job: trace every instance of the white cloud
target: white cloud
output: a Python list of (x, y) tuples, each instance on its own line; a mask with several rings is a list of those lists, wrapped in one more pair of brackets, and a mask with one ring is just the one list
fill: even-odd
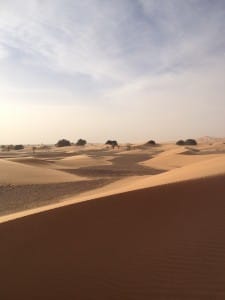
[(4, 48), (1, 44), (0, 47), (0, 61), (2, 59), (6, 59), (8, 56), (8, 52), (5, 47)]
[(14, 51), (19, 53), (24, 61), (30, 64), (34, 61), (49, 67), (54, 71), (72, 74), (77, 73), (85, 74), (98, 79), (108, 77), (116, 80), (125, 81), (138, 75), (143, 72), (151, 72), (165, 71), (170, 68), (174, 68), (179, 65), (194, 64), (208, 56), (210, 51), (213, 47), (212, 41), (218, 42), (221, 38), (221, 30), (220, 25), (221, 11), (211, 12), (206, 24), (206, 16), (196, 14), (190, 2), (172, 1), (148, 1), (140, 0), (144, 9), (136, 12), (134, 2), (126, 1), (104, 2), (95, 0), (89, 1), (39, 1), (31, 0), (27, 3), (19, 1), (10, 1), (1, 8), (0, 35), (0, 42), (2, 42)]
[[(118, 120), (117, 124), (121, 127), (122, 117), (134, 132), (134, 126), (129, 120), (139, 119), (139, 126), (143, 126), (144, 122), (148, 122), (149, 110), (152, 114), (153, 124), (160, 123), (161, 118), (178, 121), (185, 115), (185, 109), (189, 111), (193, 119), (197, 112), (207, 111), (208, 117), (213, 109), (213, 102), (220, 106), (217, 119), (222, 120), (225, 104), (223, 98), (224, 93), (225, 63), (225, 28), (224, 23), (225, 13), (223, 1), (211, 1), (149, 0), (138, 0), (134, 1), (124, 0), (107, 1), (93, 0), (74, 1), (70, 0), (31, 0), (27, 1), (9, 0), (0, 2), (0, 103), (8, 102), (15, 103), (44, 103), (57, 105), (61, 102), (74, 103), (90, 108), (90, 114), (98, 125), (95, 117), (108, 113)], [(197, 103), (193, 111), (189, 103), (193, 104)], [(206, 119), (201, 122), (206, 127)], [(115, 125), (110, 124), (112, 132)], [(128, 113), (128, 108), (134, 112)]]

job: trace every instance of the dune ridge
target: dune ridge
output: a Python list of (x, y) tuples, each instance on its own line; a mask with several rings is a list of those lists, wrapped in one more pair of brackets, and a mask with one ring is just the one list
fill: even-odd
[(79, 176), (70, 174), (56, 170), (53, 170), (45, 168), (44, 173), (42, 167), (38, 166), (32, 166), (11, 161), (2, 159), (0, 159), (0, 185), (7, 184), (22, 184), (47, 183), (68, 182), (77, 181), (87, 179)]
[[(195, 163), (195, 158), (187, 164), (181, 167), (172, 169), (167, 171), (167, 172), (151, 176), (129, 176), (108, 184), (99, 188), (97, 187), (89, 191), (80, 193), (79, 195), (64, 197), (63, 202), (48, 204), (44, 206), (10, 214), (5, 216), (0, 217), (0, 223), (8, 221), (14, 219), (41, 212), (47, 210), (84, 201), (95, 199), (102, 197), (125, 192), (135, 190), (156, 186), (170, 184), (174, 182), (186, 181), (203, 177), (208, 177), (223, 174), (225, 174), (225, 154), (220, 154), (215, 156), (214, 155), (204, 156), (203, 160)], [(170, 148), (164, 152), (161, 156), (163, 160), (165, 156), (170, 156), (171, 154), (176, 156), (177, 148), (171, 150)], [(181, 153), (184, 150), (180, 149)]]
[(144, 299), (225, 299), (225, 242), (224, 238), (225, 226), (224, 212), (225, 208), (224, 196), (225, 192), (225, 175), (198, 179), (180, 182), (127, 192), (44, 212), (1, 224), (0, 229), (0, 238), (1, 242), (0, 253), (4, 258), (1, 264), (1, 288), (0, 293), (1, 299), (77, 299), (81, 300), (96, 299)]

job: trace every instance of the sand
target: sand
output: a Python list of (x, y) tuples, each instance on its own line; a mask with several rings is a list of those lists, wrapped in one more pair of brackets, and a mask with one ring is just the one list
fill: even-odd
[(25, 150), (18, 153), (0, 153), (0, 236), (1, 274), (0, 299), (99, 299), (157, 299), (225, 299), (225, 217), (225, 144), (222, 140), (202, 139), (199, 145), (194, 147), (179, 147), (170, 143), (152, 147), (138, 145), (129, 150), (125, 146), (115, 150), (106, 149), (104, 145), (92, 145), (85, 148), (67, 147), (63, 150), (51, 148), (46, 152), (39, 151), (32, 156), (30, 152)]
[(68, 206), (0, 224), (0, 238), (1, 242), (0, 253), (2, 258), (0, 279), (1, 283), (0, 295), (2, 299), (85, 299), (130, 299), (225, 299), (225, 241), (224, 237), (225, 227), (224, 212), (225, 176), (219, 176), (210, 178), (172, 184), (134, 191)]
[(78, 168), (89, 166), (97, 166), (102, 165), (100, 166), (108, 165), (112, 165), (112, 164), (109, 160), (113, 158), (113, 156), (109, 156), (103, 157), (105, 156), (95, 157), (95, 158), (82, 154), (84, 155), (79, 155), (68, 157), (65, 158), (56, 162), (55, 163), (54, 167), (59, 169)]
[[(126, 147), (116, 151), (97, 146), (96, 150), (92, 146), (84, 149), (83, 152), (76, 150), (65, 151), (65, 152), (53, 149), (47, 152), (37, 152), (34, 157), (19, 157), (15, 156), (5, 159), (5, 163), (13, 162), (15, 168), (34, 167), (46, 174), (53, 171), (56, 172), (55, 166), (66, 162), (65, 168), (57, 170), (63, 177), (69, 175), (77, 176), (70, 182), (58, 182), (54, 187), (48, 183), (43, 187), (42, 183), (37, 184), (33, 180), (32, 184), (26, 185), (22, 190), (17, 184), (4, 186), (0, 187), (0, 198), (2, 199), (0, 207), (0, 223), (30, 214), (70, 204), (133, 190), (187, 180), (195, 179), (207, 176), (213, 176), (221, 174), (225, 174), (225, 154), (220, 151), (216, 154), (205, 154), (204, 150), (208, 149), (209, 144), (202, 144), (196, 147), (181, 147), (171, 144), (163, 144), (157, 147), (150, 147), (136, 146), (139, 148), (125, 152)], [(18, 177), (18, 171), (14, 175), (15, 179), (24, 181), (33, 179), (27, 176), (23, 178)], [(83, 167), (77, 168), (74, 162), (82, 160)], [(218, 145), (217, 140), (214, 148), (225, 149), (225, 144)], [(198, 154), (189, 155), (191, 154), (184, 154), (192, 149)], [(151, 166), (163, 168), (165, 171), (153, 168)], [(93, 165), (87, 166), (90, 161), (95, 162)], [(87, 179), (95, 181), (87, 184)], [(170, 167), (177, 162), (178, 166)], [(95, 165), (98, 160), (100, 165)], [(37, 179), (42, 181), (38, 176)], [(48, 176), (48, 180), (52, 177)]]
[(65, 182), (69, 182), (83, 180), (86, 178), (84, 178), (55, 170), (47, 169), (46, 168), (43, 172), (43, 168), (39, 166), (31, 166), (19, 163), (6, 160), (0, 159), (0, 185), (7, 184), (21, 184), (48, 183)]
[(96, 150), (90, 149), (85, 150), (88, 155), (71, 152), (62, 153), (58, 156), (59, 153), (54, 151), (47, 153), (38, 153), (33, 156), (29, 156), (17, 157), (10, 157), (0, 160), (5, 169), (0, 176), (0, 216), (22, 212), (26, 214), (36, 208), (47, 209), (46, 205), (60, 205), (63, 201), (63, 206), (68, 198), (79, 195), (83, 192), (92, 191), (112, 182), (118, 181), (122, 178), (127, 178), (132, 175), (149, 175), (161, 173), (162, 171), (139, 165), (138, 163), (150, 158), (151, 154), (141, 153), (133, 155), (118, 155), (117, 151), (112, 154), (111, 150), (107, 151), (97, 148)]

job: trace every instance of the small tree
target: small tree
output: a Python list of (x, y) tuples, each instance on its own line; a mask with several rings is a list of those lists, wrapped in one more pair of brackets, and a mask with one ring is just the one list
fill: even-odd
[(79, 139), (76, 144), (78, 146), (85, 146), (87, 143), (87, 141), (83, 139)]
[(152, 146), (156, 145), (156, 142), (153, 140), (151, 140), (147, 142), (146, 145), (148, 145)]
[(14, 148), (14, 150), (20, 150), (24, 149), (24, 146), (20, 144), (19, 145), (15, 145)]
[(197, 144), (196, 140), (192, 139), (188, 139), (186, 140), (185, 141), (185, 145), (197, 145)]
[(183, 141), (185, 140), (178, 140), (176, 143), (176, 145), (182, 145), (180, 146), (187, 145), (185, 146), (197, 145), (197, 141), (193, 139), (186, 139), (188, 140)]
[(63, 139), (59, 140), (56, 144), (56, 147), (60, 147), (71, 146), (71, 145), (70, 141), (65, 139)]
[(119, 147), (119, 146), (116, 140), (106, 140), (108, 141), (104, 144), (109, 145), (111, 145), (113, 149), (116, 147), (120, 148)]
[(185, 145), (185, 144), (184, 140), (178, 140), (176, 143), (176, 145), (183, 146), (181, 145)]

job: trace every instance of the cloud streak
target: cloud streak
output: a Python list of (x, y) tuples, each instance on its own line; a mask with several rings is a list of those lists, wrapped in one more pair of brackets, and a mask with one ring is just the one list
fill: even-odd
[[(127, 108), (129, 103), (133, 109), (139, 106), (137, 117), (142, 117), (153, 104), (164, 112), (165, 103), (170, 103), (174, 107), (181, 107), (180, 103), (185, 106), (188, 95), (200, 103), (196, 106), (199, 112), (212, 106), (214, 101), (220, 104), (223, 112), (225, 104), (223, 103), (225, 70), (225, 6), (224, 1), (190, 0), (186, 1), (170, 0), (134, 0), (112, 1), (90, 0), (79, 1), (65, 0), (31, 0), (25, 3), (18, 0), (9, 0), (0, 4), (0, 78), (1, 82), (0, 93), (0, 102), (29, 103), (40, 105), (45, 103), (58, 104), (62, 101), (70, 105), (75, 104), (92, 107), (104, 107), (109, 113)], [(175, 110), (178, 115), (180, 110)], [(207, 86), (211, 88), (209, 92)]]

